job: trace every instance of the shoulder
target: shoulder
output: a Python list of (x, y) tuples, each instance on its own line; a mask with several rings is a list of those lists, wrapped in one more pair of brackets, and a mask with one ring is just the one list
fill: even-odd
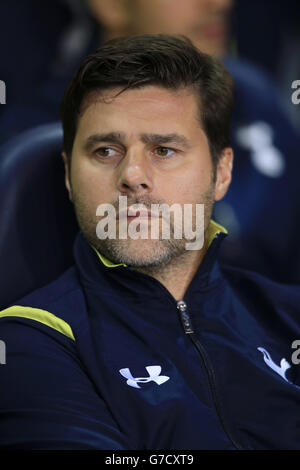
[(264, 314), (274, 314), (278, 317), (280, 316), (286, 322), (288, 322), (300, 331), (300, 286), (295, 284), (291, 285), (275, 282), (256, 272), (228, 266), (222, 266), (222, 271), (225, 278), (231, 287), (235, 295), (253, 311), (260, 312)]
[(36, 290), (22, 298), (13, 305), (0, 312), (0, 320), (18, 320), (18, 322), (32, 323), (36, 327), (48, 330), (54, 333), (58, 332), (68, 338), (74, 340), (74, 334), (84, 315), (86, 310), (84, 295), (79, 280), (76, 268), (72, 267), (65, 272), (56, 280), (43, 287)]
[(260, 291), (272, 296), (275, 300), (279, 298), (286, 298), (289, 294), (300, 300), (300, 285), (280, 283), (272, 280), (257, 272), (240, 268), (227, 265), (223, 265), (221, 269), (228, 282), (233, 286), (242, 290), (250, 288)]
[(43, 306), (53, 308), (55, 309), (57, 305), (65, 304), (67, 306), (70, 301), (76, 297), (82, 297), (82, 290), (77, 271), (75, 266), (73, 266), (67, 270), (58, 278), (45, 286), (34, 291), (20, 299), (17, 303), (21, 302), (25, 305), (29, 305), (35, 307)]

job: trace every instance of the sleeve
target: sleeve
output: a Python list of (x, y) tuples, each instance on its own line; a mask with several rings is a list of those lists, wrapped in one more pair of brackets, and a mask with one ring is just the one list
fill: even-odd
[(47, 327), (40, 327), (36, 321), (11, 317), (13, 318), (0, 318), (1, 357), (0, 362), (0, 449), (53, 450), (69, 449), (74, 450), (88, 449), (93, 450), (121, 450), (130, 448), (104, 401), (85, 372), (77, 355), (74, 341)]

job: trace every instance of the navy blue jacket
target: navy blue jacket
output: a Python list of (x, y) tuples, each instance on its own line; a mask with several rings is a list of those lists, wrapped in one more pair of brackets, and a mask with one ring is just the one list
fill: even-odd
[(299, 394), (299, 367), (292, 364), (292, 342), (300, 337), (300, 293), (298, 288), (276, 284), (254, 273), (231, 269), (221, 272), (217, 260), (217, 252), (225, 233), (212, 224), (214, 237), (199, 268), (181, 301), (177, 301), (160, 282), (125, 265), (113, 265), (92, 248), (80, 233), (76, 240), (74, 250), (76, 264), (57, 280), (31, 294), (13, 306), (0, 313), (0, 339), (6, 343), (6, 363), (0, 364), (0, 449), (267, 449), (300, 449)]

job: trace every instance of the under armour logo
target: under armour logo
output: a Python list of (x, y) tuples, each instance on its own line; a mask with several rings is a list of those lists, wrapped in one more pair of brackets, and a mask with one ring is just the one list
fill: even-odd
[(161, 370), (161, 366), (147, 366), (146, 369), (149, 375), (149, 377), (133, 377), (131, 373), (129, 368), (124, 368), (119, 370), (120, 374), (127, 379), (126, 383), (130, 386), (136, 388), (142, 388), (137, 384), (140, 383), (147, 383), (153, 380), (156, 384), (160, 385), (169, 380), (170, 377), (166, 376), (160, 376)]
[(285, 377), (286, 372), (291, 366), (286, 360), (285, 358), (282, 358), (280, 363), (280, 367), (273, 361), (269, 353), (264, 348), (258, 347), (257, 349), (263, 353), (265, 363), (273, 370), (279, 374), (286, 381), (290, 383), (292, 383)]

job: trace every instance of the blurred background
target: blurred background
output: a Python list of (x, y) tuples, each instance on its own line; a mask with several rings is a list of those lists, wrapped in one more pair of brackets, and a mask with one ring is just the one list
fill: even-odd
[[(276, 83), (283, 99), (283, 105), (294, 124), (300, 126), (300, 108), (291, 103), (291, 83), (300, 77), (300, 2), (296, 0), (237, 0), (233, 1), (211, 0), (113, 0), (1, 0), (0, 5), (1, 24), (0, 39), (0, 79), (6, 83), (6, 104), (0, 106), (0, 142), (33, 125), (58, 119), (58, 104), (66, 84), (85, 55), (100, 45), (103, 40), (112, 36), (144, 32), (174, 32), (185, 33), (198, 42), (199, 47), (218, 56), (228, 55), (247, 61), (263, 71)], [(131, 18), (127, 18), (118, 11), (122, 7)], [(210, 22), (210, 30), (205, 23), (207, 15)], [(221, 15), (227, 16), (221, 25)], [(168, 23), (165, 16), (169, 9)]]
[(84, 57), (110, 38), (131, 34), (150, 33), (185, 34), (200, 48), (222, 60), (235, 80), (235, 105), (232, 122), (232, 143), (235, 155), (233, 182), (225, 199), (216, 205), (214, 217), (228, 229), (230, 235), (222, 247), (221, 255), (224, 262), (260, 272), (280, 282), (300, 283), (300, 199), (298, 194), (300, 162), (300, 105), (292, 104), (292, 83), (300, 78), (300, 0), (42, 0), (0, 0), (1, 29), (0, 34), (0, 79), (6, 83), (6, 104), (0, 104), (0, 144), (4, 144), (27, 129), (59, 120), (59, 104), (66, 85)]

